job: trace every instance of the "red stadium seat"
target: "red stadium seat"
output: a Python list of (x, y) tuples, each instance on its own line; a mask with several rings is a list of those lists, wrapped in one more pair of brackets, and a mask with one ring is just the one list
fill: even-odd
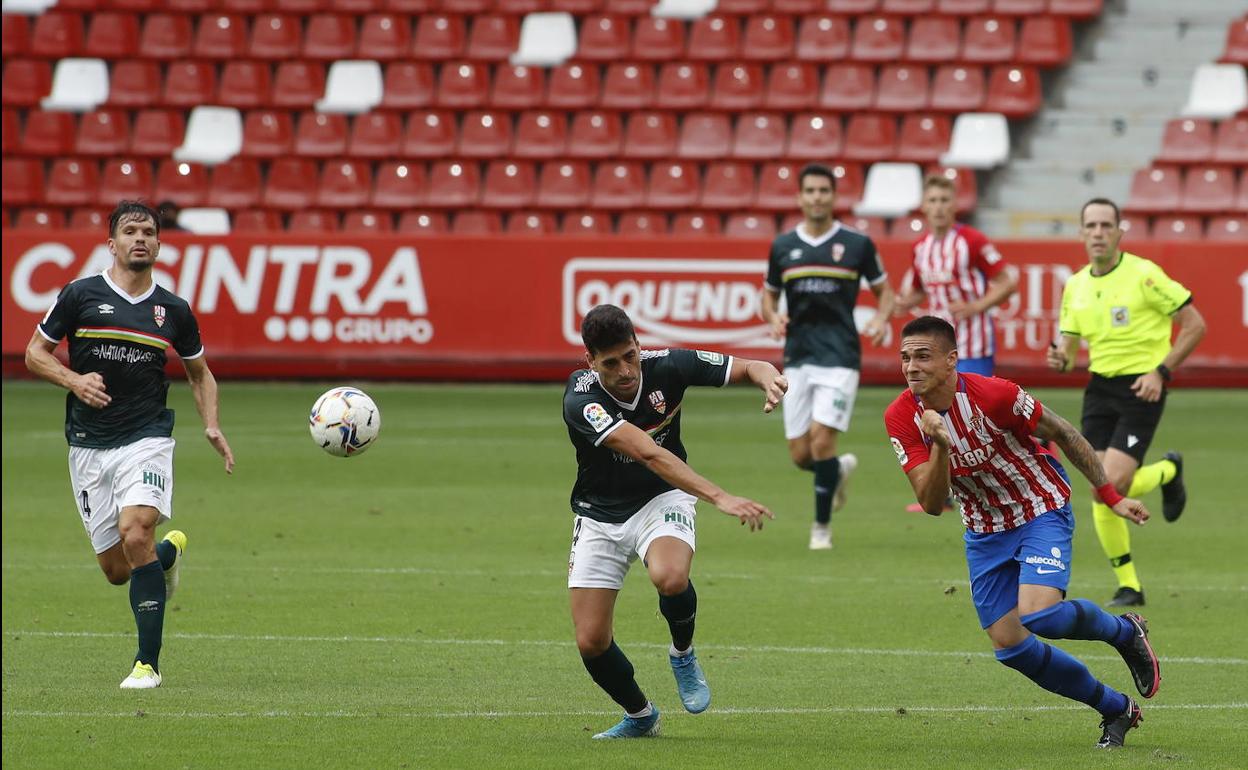
[(436, 111), (419, 111), (411, 114), (408, 118), (406, 129), (402, 142), (401, 155), (405, 157), (424, 158), (443, 158), (453, 155), (457, 137), (457, 129), (454, 117), (451, 113)]
[(884, 219), (879, 217), (869, 217), (851, 216), (841, 221), (844, 225), (866, 235), (876, 238), (882, 238), (886, 236), (887, 230), (887, 225)]
[(2, 80), (3, 105), (8, 106), (27, 107), (37, 105), (44, 96), (48, 95), (51, 87), (52, 75), (51, 65), (45, 61), (25, 60), (20, 59), (4, 62)]
[(306, 109), (311, 108), (323, 96), (325, 88), (325, 67), (321, 63), (300, 61), (285, 61), (278, 65), (274, 81), (273, 102), (275, 106)]
[(825, 109), (848, 113), (869, 109), (875, 102), (875, 69), (871, 65), (856, 63), (841, 63), (830, 66), (825, 74), (823, 86), (818, 98), (818, 106)]
[(588, 164), (581, 161), (556, 161), (545, 163), (542, 168), (539, 179), (536, 204), (542, 207), (565, 208), (578, 208), (588, 205), (590, 190), (590, 173)]
[(488, 211), (465, 211), (455, 215), (451, 231), (457, 234), (466, 235), (490, 235), (502, 233), (502, 218), (498, 212)]
[(1054, 15), (1065, 16), (1077, 19), (1091, 19), (1099, 16), (1102, 10), (1102, 0), (1049, 0), (1048, 13)]
[(67, 228), (76, 231), (91, 231), (100, 232), (106, 230), (110, 212), (93, 207), (91, 208), (78, 208), (71, 211)]
[(607, 12), (624, 16), (639, 16), (645, 14), (649, 14), (653, 5), (653, 0), (604, 0), (603, 5), (603, 10)]
[(796, 58), (800, 60), (823, 62), (837, 62), (848, 58), (850, 47), (850, 29), (848, 21), (845, 17), (826, 15), (803, 16), (800, 22), (795, 52)]
[(569, 109), (584, 109), (597, 105), (601, 94), (601, 88), (597, 66), (571, 63), (561, 65), (551, 70), (549, 77), (547, 105), (554, 108)]
[(1248, 116), (1240, 116), (1222, 120), (1217, 126), (1212, 159), (1218, 162), (1227, 163), (1242, 166), (1248, 166)]
[(186, 130), (184, 114), (177, 110), (154, 109), (139, 111), (135, 117), (133, 130), (130, 135), (129, 154), (141, 157), (167, 157), (184, 142)]
[(216, 104), (243, 109), (267, 106), (271, 100), (271, 72), (269, 63), (246, 60), (227, 61), (222, 70)]
[(682, 59), (685, 54), (685, 28), (683, 23), (678, 20), (659, 17), (644, 17), (636, 20), (631, 51), (633, 59), (648, 61), (666, 61)]
[(751, 160), (763, 160), (774, 157), (786, 147), (788, 136), (787, 126), (784, 117), (765, 113), (746, 113), (738, 116), (730, 155), (735, 158)]
[(709, 105), (712, 109), (735, 110), (757, 108), (763, 102), (764, 88), (762, 67), (758, 64), (724, 63), (716, 67), (715, 79)]
[(561, 157), (565, 154), (567, 142), (567, 119), (562, 112), (530, 111), (521, 114), (517, 119), (513, 155), (518, 158), (540, 158), (545, 159)]
[(966, 67), (961, 65), (943, 65), (937, 68), (932, 87), (931, 108), (939, 111), (957, 113), (978, 111), (983, 104), (986, 89), (983, 69), (977, 66)]
[(286, 230), (291, 233), (308, 234), (335, 233), (339, 228), (338, 217), (337, 213), (311, 209), (294, 212), (291, 216)]
[(768, 0), (719, 0), (714, 8), (720, 13), (749, 17), (758, 14), (764, 13), (768, 8), (769, 4)]
[(673, 237), (707, 237), (720, 234), (720, 224), (718, 215), (710, 213), (701, 213), (684, 212), (676, 214), (673, 218), (670, 233)]
[(709, 89), (707, 71), (704, 66), (696, 64), (676, 63), (663, 64), (660, 69), (654, 106), (668, 109), (685, 110), (701, 108), (707, 104), (709, 96)]
[(346, 209), (364, 206), (368, 201), (372, 192), (371, 169), (366, 161), (336, 159), (325, 162), (322, 167), (315, 199), (316, 205), (333, 209)]
[(283, 157), (275, 160), (270, 166), (262, 196), (262, 204), (271, 208), (290, 210), (306, 209), (312, 205), (318, 185), (316, 164), (311, 160), (297, 157)]
[[(237, 157), (213, 167), (210, 172), (206, 205), (230, 209), (249, 209), (259, 205), (261, 193), (261, 178), (259, 164), (253, 159)], [(233, 228), (237, 231), (239, 221), (236, 217)]]
[(802, 113), (794, 116), (786, 156), (790, 158), (811, 161), (827, 161), (841, 156), (844, 142), (840, 118), (833, 114)]
[(334, 14), (316, 14), (309, 17), (303, 39), (302, 56), (309, 59), (329, 61), (348, 59), (352, 58), (356, 49), (357, 37), (355, 22), (351, 17)]
[(250, 157), (276, 157), (288, 154), (292, 149), (294, 135), (293, 122), (290, 113), (283, 111), (266, 111), (251, 111), (244, 116), (242, 155)]
[(433, 162), (429, 178), (427, 204), (431, 206), (457, 208), (474, 206), (480, 196), (480, 181), (479, 170), (476, 164), (450, 160), (443, 160)]
[(741, 56), (747, 60), (764, 61), (778, 61), (792, 59), (795, 50), (794, 23), (791, 17), (766, 14), (752, 15), (746, 20), (744, 37), (741, 48)]
[[(28, 158), (13, 158), (5, 156), (2, 161), (2, 171), (0, 171), (0, 186), (2, 186), (2, 202), (5, 206), (34, 204), (45, 200), (45, 185), (42, 161)], [(53, 183), (46, 186), (46, 199), (48, 203), (55, 203)], [(54, 165), (52, 182), (56, 180), (58, 167)], [(84, 164), (72, 161), (78, 169)], [(62, 173), (61, 177), (70, 178), (69, 173)], [(68, 163), (67, 161), (57, 161), (57, 164)], [(64, 188), (58, 185), (58, 193)]]
[(347, 155), (354, 157), (371, 158), (378, 159), (398, 156), (402, 133), (402, 126), (398, 115), (391, 112), (373, 112), (357, 116), (353, 119), (347, 147)]
[[(370, 206), (384, 208), (407, 209), (424, 204), (426, 179), (424, 164), (418, 163), (410, 163), (399, 161), (389, 161), (380, 164), (377, 172), (375, 186), (369, 201)], [(400, 230), (404, 229), (400, 222)]]
[(1210, 218), (1206, 233), (1206, 238), (1211, 241), (1228, 242), (1237, 242), (1242, 243), (1248, 236), (1248, 216), (1242, 215), (1224, 215)]
[[(167, 10), (187, 14), (202, 14), (225, 4), (215, 0), (165, 0), (164, 4)], [(156, 4), (156, 0), (114, 0), (113, 4), (119, 6), (136, 6), (132, 10), (151, 10)]]
[(388, 61), (410, 58), (412, 47), (412, 30), (410, 20), (405, 16), (394, 14), (371, 13), (364, 18), (361, 25), (358, 49), (360, 57), (380, 61)]
[(775, 216), (769, 213), (740, 213), (729, 215), (723, 233), (726, 237), (767, 239), (771, 239), (777, 234)]
[(492, 4), (492, 0), (440, 0), (440, 8), (448, 12), (464, 14), (479, 14), (488, 10)]
[(1208, 119), (1188, 119), (1168, 120), (1163, 133), (1161, 151), (1156, 160), (1168, 163), (1197, 163), (1210, 161), (1213, 153), (1213, 124)]
[(718, 161), (708, 165), (704, 176), (701, 194), (698, 204), (701, 208), (738, 211), (749, 208), (753, 205), (756, 192), (756, 181), (752, 164), (735, 161)]
[(903, 240), (912, 240), (918, 237), (924, 230), (926, 226), (925, 220), (922, 216), (913, 215), (894, 218), (888, 230), (888, 237)]
[(459, 135), (458, 155), (467, 158), (491, 158), (504, 156), (510, 151), (512, 143), (511, 119), (509, 114), (489, 111), (472, 111), (464, 115)]
[(850, 58), (859, 61), (884, 63), (901, 59), (905, 41), (905, 30), (904, 23), (896, 17), (882, 16), (866, 16), (857, 19), (850, 51)]
[(1248, 65), (1248, 14), (1232, 21), (1228, 28), (1226, 44), (1220, 61), (1228, 63), (1236, 63)]
[(433, 0), (383, 0), (382, 6), (384, 10), (397, 13), (412, 13), (416, 14), (428, 12), (434, 9), (438, 4)]
[(645, 172), (640, 163), (624, 161), (603, 163), (599, 164), (594, 179), (590, 202), (590, 206), (596, 209), (625, 210), (639, 208), (644, 200)]
[(84, 47), (84, 27), (82, 14), (49, 10), (34, 18), (30, 41), (30, 54), (37, 57), (55, 59), (77, 56), (81, 55)]
[(344, 155), (346, 151), (347, 131), (346, 115), (309, 112), (299, 114), (296, 124), (293, 154), (309, 157), (324, 158)]
[(507, 219), (506, 233), (517, 235), (551, 235), (558, 231), (555, 215), (549, 212), (518, 211), (510, 214)]
[(505, 61), (517, 50), (519, 42), (519, 23), (515, 16), (495, 14), (483, 14), (473, 18), (471, 30), (467, 46), (467, 57), (471, 59), (491, 61)]
[(101, 12), (92, 15), (90, 25), (84, 47), (84, 56), (106, 59), (128, 58), (135, 55), (138, 50), (139, 28), (137, 17), (129, 13)]
[(465, 24), (462, 16), (439, 13), (422, 15), (418, 18), (412, 51), (412, 56), (417, 59), (432, 60), (444, 60), (455, 59), (463, 56), (466, 42)]
[(610, 216), (603, 212), (595, 211), (567, 212), (563, 217), (561, 232), (566, 235), (581, 236), (593, 236), (610, 235), (612, 231)]
[(276, 14), (264, 14), (254, 18), (247, 53), (249, 57), (257, 59), (276, 60), (297, 58), (302, 41), (302, 32), (299, 20), (295, 17)]
[(355, 210), (344, 213), (342, 228), (343, 232), (358, 233), (388, 233), (394, 231), (393, 216), (390, 212)]
[(808, 109), (814, 106), (819, 92), (818, 76), (814, 65), (806, 63), (773, 64), (769, 78), (763, 106), (768, 109), (783, 111)]
[(1025, 16), (1044, 14), (1048, 0), (993, 0), (993, 12), (1002, 15)]
[(159, 13), (147, 15), (144, 21), (138, 46), (135, 52), (136, 56), (164, 60), (182, 59), (190, 56), (192, 44), (192, 30), (191, 17), (184, 14)]
[(182, 61), (171, 63), (168, 68), (161, 102), (167, 106), (190, 109), (200, 105), (211, 104), (217, 92), (216, 70), (212, 63), (198, 61)]
[(568, 156), (575, 158), (612, 158), (618, 156), (622, 143), (622, 129), (620, 116), (617, 112), (583, 111), (574, 115), (568, 146)]
[(916, 16), (933, 13), (935, 7), (935, 0), (882, 0), (879, 12), (886, 14), (908, 16)]
[(490, 163), (487, 168), (481, 198), (481, 205), (490, 208), (513, 209), (529, 206), (535, 201), (537, 186), (537, 174), (532, 162), (509, 160), (499, 160)]
[(644, 204), (649, 208), (678, 210), (693, 207), (700, 193), (700, 181), (696, 164), (681, 162), (656, 163), (651, 170)]
[(1133, 177), (1127, 203), (1123, 208), (1128, 211), (1145, 214), (1161, 214), (1178, 210), (1181, 198), (1180, 188), (1181, 180), (1177, 168), (1155, 167), (1136, 171)]
[(948, 117), (941, 115), (907, 114), (902, 118), (896, 160), (923, 163), (935, 162), (948, 150), (951, 137), (951, 125)]
[[(549, 10), (566, 12), (578, 17), (605, 10), (616, 12), (613, 8), (605, 8), (606, 4), (603, 0), (549, 0)], [(621, 0), (620, 5), (635, 7), (642, 4), (636, 0)], [(647, 4), (644, 9), (636, 13), (646, 13), (650, 11)], [(500, 4), (505, 0), (499, 0)]]
[(601, 105), (603, 108), (630, 110), (648, 109), (653, 105), (655, 88), (653, 67), (648, 64), (613, 63), (608, 65)]
[(28, 53), (30, 42), (30, 25), (27, 16), (9, 13), (3, 13), (2, 47), (3, 59), (7, 60)]
[(622, 236), (635, 237), (653, 237), (667, 234), (668, 230), (666, 215), (657, 213), (629, 211), (621, 214), (618, 226), (618, 234)]
[(910, 112), (927, 109), (930, 98), (930, 85), (927, 67), (914, 65), (892, 64), (883, 67), (880, 72), (875, 105), (876, 109), (889, 112)]
[(872, 162), (889, 160), (895, 157), (897, 150), (896, 118), (886, 115), (858, 113), (850, 116), (845, 130), (845, 146), (843, 157), (850, 160)]
[(545, 72), (544, 68), (519, 65), (500, 64), (495, 69), (490, 104), (496, 108), (505, 109), (529, 109), (538, 107), (543, 103), (546, 89)]
[(1054, 67), (1063, 65), (1071, 58), (1073, 45), (1070, 24), (1067, 19), (1054, 16), (1035, 16), (1024, 18), (1019, 35), (1018, 52), (1018, 62), (1035, 65), (1041, 67)]
[(631, 49), (630, 25), (625, 18), (602, 14), (595, 14), (582, 20), (576, 57), (585, 61), (613, 62), (627, 58)]
[(826, 0), (827, 8), (831, 11), (846, 14), (866, 14), (878, 11), (880, 0)]
[(435, 91), (433, 67), (426, 63), (392, 62), (386, 66), (384, 78), (382, 108), (409, 110), (427, 107), (432, 105)]
[(954, 182), (955, 188), (955, 206), (958, 212), (971, 212), (976, 209), (978, 201), (977, 181), (974, 170), (951, 168), (935, 165), (926, 170), (926, 174), (942, 174)]
[(4, 156), (15, 154), (20, 143), (21, 130), (17, 110), (3, 109), (2, 114), (3, 123), (0, 129), (0, 144)]
[(52, 112), (40, 110), (32, 110), (27, 114), (25, 128), (22, 134), (19, 154), (42, 156), (64, 156), (72, 154), (76, 129), (75, 115), (67, 112)]
[(152, 106), (159, 102), (162, 84), (162, 79), (159, 67), (154, 61), (132, 60), (124, 60), (113, 63), (111, 72), (108, 105), (117, 107), (136, 108)]
[(111, 159), (104, 161), (100, 176), (99, 186), (96, 192), (94, 203), (101, 206), (115, 206), (118, 200), (151, 200), (153, 191), (152, 169), (148, 160)]
[(25, 208), (18, 212), (14, 226), (19, 229), (54, 230), (62, 229), (65, 224), (64, 214), (59, 210), (44, 208)]
[(732, 130), (729, 116), (723, 113), (689, 113), (683, 119), (677, 146), (677, 157), (702, 160), (726, 157), (730, 152)]
[(999, 66), (994, 68), (989, 78), (984, 107), (986, 111), (1000, 113), (1010, 118), (1028, 117), (1038, 111), (1042, 105), (1043, 99), (1039, 74), (1030, 67)]
[(398, 232), (406, 234), (439, 234), (449, 232), (449, 225), (446, 214), (441, 212), (415, 211), (404, 211), (400, 216), (398, 228)]
[(912, 22), (906, 48), (906, 58), (910, 61), (921, 63), (934, 64), (957, 60), (961, 51), (961, 27), (958, 19), (947, 16), (926, 16), (915, 18)]
[(205, 204), (208, 191), (208, 171), (202, 164), (182, 162), (167, 158), (159, 163), (153, 200), (160, 201), (172, 200), (179, 208), (199, 207)]
[(1185, 212), (1211, 214), (1230, 212), (1235, 208), (1235, 171), (1225, 167), (1204, 167), (1199, 166), (1189, 168), (1184, 176), (1180, 210)]
[(706, 61), (722, 61), (737, 58), (740, 42), (740, 23), (735, 17), (713, 14), (693, 20), (690, 31), (687, 58), (691, 60)]
[(965, 26), (962, 57), (964, 61), (974, 63), (1000, 63), (1014, 60), (1016, 43), (1015, 34), (1015, 23), (1013, 19), (990, 16), (969, 19)]
[(626, 128), (622, 152), (624, 158), (655, 159), (670, 157), (675, 154), (677, 139), (677, 128), (675, 118), (671, 113), (661, 112), (642, 112), (630, 114)]
[(1201, 217), (1194, 215), (1163, 215), (1154, 220), (1151, 230), (1151, 238), (1158, 240), (1199, 241), (1204, 239), (1204, 224)]
[(488, 66), (483, 63), (464, 61), (460, 62), (448, 62), (442, 66), (439, 78), (437, 95), (435, 102), (438, 106), (455, 109), (467, 109), (484, 106), (489, 89), (489, 75)]
[(209, 13), (199, 18), (195, 36), (192, 46), (192, 55), (198, 58), (211, 59), (229, 59), (241, 57), (245, 52), (248, 30), (243, 17), (226, 14)]

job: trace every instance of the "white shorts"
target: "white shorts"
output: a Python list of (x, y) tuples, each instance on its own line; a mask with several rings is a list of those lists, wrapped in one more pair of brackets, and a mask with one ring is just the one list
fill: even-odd
[(102, 553), (120, 542), (119, 515), (122, 508), (132, 506), (151, 506), (160, 512), (159, 523), (170, 519), (172, 515), (174, 439), (167, 437), (148, 437), (122, 447), (103, 449), (70, 446), (69, 452), (69, 468), (76, 505), (96, 553)]
[(859, 383), (859, 370), (843, 367), (826, 367), (810, 365), (801, 365), (785, 369), (784, 374), (788, 381), (789, 386), (782, 403), (786, 439), (795, 439), (808, 434), (812, 421), (844, 432), (848, 430)]
[(644, 562), (650, 544), (658, 537), (675, 537), (695, 549), (695, 510), (696, 498), (680, 490), (672, 490), (655, 497), (625, 523), (615, 524), (600, 522), (584, 516), (576, 516), (568, 567), (568, 587), (620, 589), (633, 560), (639, 556)]

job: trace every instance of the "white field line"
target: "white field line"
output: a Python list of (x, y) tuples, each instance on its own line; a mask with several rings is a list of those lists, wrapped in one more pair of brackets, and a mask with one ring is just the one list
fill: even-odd
[[(195, 563), (194, 571), (259, 572), (307, 574), (401, 575), (461, 577), (522, 577), (555, 578), (566, 577), (566, 569), (506, 570), (426, 568), (422, 567), (297, 567), (246, 565), (204, 565)], [(784, 575), (714, 572), (700, 572), (702, 580), (729, 580), (782, 582), (786, 581), (817, 584), (830, 583), (857, 583), (936, 586), (944, 587), (949, 585), (970, 586), (966, 578), (903, 578), (854, 575), (841, 576), (825, 575)], [(89, 563), (35, 564), (6, 563), (1, 566), (5, 570), (97, 570), (98, 566)], [(1202, 585), (1172, 584), (1158, 586), (1159, 592), (1176, 591), (1215, 591), (1248, 592), (1248, 585)]]
[[(551, 647), (572, 648), (573, 640), (532, 640), (433, 638), (395, 636), (327, 636), (176, 633), (164, 634), (165, 639), (240, 642), (406, 644), (437, 646), (492, 646)], [(698, 648), (708, 653), (737, 652), (763, 654), (799, 654), (865, 656), (883, 655), (905, 657), (994, 657), (990, 651), (941, 651), (937, 650), (803, 646), (704, 644)], [(3, 633), (6, 638), (133, 638), (133, 632), (56, 631), (7, 629)], [(1217, 657), (1160, 657), (1161, 662), (1177, 664), (1227, 665), (1248, 665), (1248, 659)], [(668, 649), (667, 645), (644, 643), (632, 643), (625, 646), (630, 648), (655, 650)], [(1079, 655), (1082, 659), (1116, 661), (1121, 659), (1119, 655)]]
[[(570, 711), (506, 711), (404, 712), (387, 713), (375, 710), (363, 711), (336, 710), (332, 711), (304, 711), (278, 710), (213, 712), (203, 711), (161, 711), (157, 709), (137, 709), (114, 712), (33, 710), (4, 710), (4, 718), (28, 717), (33, 718), (171, 718), (180, 719), (253, 718), (300, 718), (323, 719), (337, 718), (392, 719), (478, 719), (572, 717), (617, 715), (618, 711), (592, 710)], [(790, 707), (768, 707), (714, 708), (704, 713), (713, 716), (861, 714), (896, 714), (1031, 713), (1077, 711), (1087, 710), (1086, 706), (1072, 704), (1047, 706), (995, 706), (981, 705), (941, 706)], [(1248, 710), (1248, 702), (1232, 702), (1220, 704), (1147, 704), (1147, 710)]]

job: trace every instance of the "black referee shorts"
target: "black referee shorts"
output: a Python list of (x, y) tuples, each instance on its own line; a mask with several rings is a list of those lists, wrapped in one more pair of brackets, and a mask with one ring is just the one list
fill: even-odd
[(1162, 415), (1167, 394), (1164, 388), (1158, 402), (1147, 402), (1138, 397), (1129, 387), (1140, 375), (1134, 374), (1110, 377), (1093, 374), (1084, 394), (1082, 417), (1082, 433), (1094, 449), (1098, 451), (1114, 448), (1126, 453), (1142, 464)]

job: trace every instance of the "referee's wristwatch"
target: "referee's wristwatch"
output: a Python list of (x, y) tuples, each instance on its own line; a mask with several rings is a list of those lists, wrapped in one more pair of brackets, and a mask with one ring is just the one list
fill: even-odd
[(1156, 368), (1156, 370), (1161, 376), (1164, 382), (1170, 382), (1172, 377), (1171, 370), (1163, 364), (1159, 364)]

